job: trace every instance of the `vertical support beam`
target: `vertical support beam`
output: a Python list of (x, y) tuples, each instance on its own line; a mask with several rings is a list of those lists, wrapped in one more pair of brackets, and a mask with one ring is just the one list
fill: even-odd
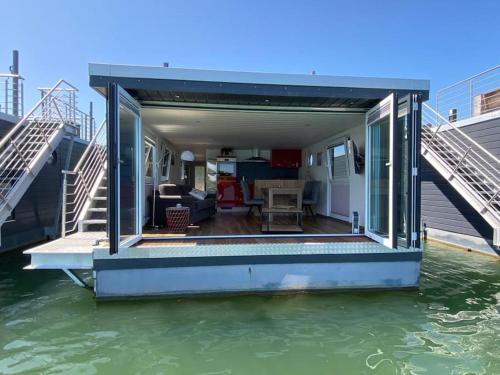
[(392, 221), (390, 224), (392, 231), (391, 248), (397, 248), (398, 244), (398, 237), (397, 233), (398, 221), (398, 208), (399, 204), (398, 199), (398, 189), (400, 178), (398, 171), (400, 167), (401, 160), (398, 156), (398, 146), (397, 142), (399, 138), (398, 113), (398, 95), (394, 92), (391, 111), (392, 113), (392, 128), (390, 132), (392, 138), (392, 156), (391, 165), (393, 178), (392, 179)]
[(414, 231), (416, 232), (415, 247), (420, 248), (421, 247), (420, 234), (421, 212), (421, 133), (422, 111), (422, 98), (421, 94), (413, 94), (414, 98), (414, 106), (417, 107), (413, 109), (414, 119), (412, 126), (414, 129), (414, 138), (415, 136), (414, 145), (414, 167), (417, 173), (415, 177), (414, 212), (413, 214), (414, 218)]
[(67, 175), (64, 170), (63, 173), (63, 180), (62, 195), (61, 216), (61, 237), (65, 239), (66, 233), (66, 216), (67, 194)]
[(470, 105), (470, 117), (473, 117), (474, 115), (474, 111), (473, 94), (473, 81), (474, 80), (470, 79), (469, 83), (469, 87)]
[(119, 86), (115, 83), (108, 83), (108, 90), (107, 113), (108, 118), (107, 125), (107, 139), (108, 145), (107, 160), (108, 186), (107, 190), (108, 228), (108, 236), (110, 243), (110, 254), (116, 254), (118, 251), (120, 238), (119, 217), (119, 159), (119, 106), (120, 102), (119, 93)]
[(11, 69), (11, 73), (15, 76), (13, 77), (12, 90), (12, 108), (14, 116), (19, 116), (19, 77), (18, 79), (19, 71), (19, 50), (13, 50), (12, 55), (13, 61)]
[[(70, 170), (71, 166), (71, 158), (73, 150), (74, 144), (74, 135), (71, 136), (64, 164), (64, 168), (62, 172), (62, 194), (59, 199), (58, 210), (61, 210), (55, 215), (54, 224), (54, 233), (56, 233), (58, 229), (59, 224), (58, 220), (61, 219), (61, 235), (64, 239), (66, 232), (66, 221), (67, 199), (67, 175), (66, 171)], [(61, 146), (60, 151), (64, 150)]]
[(89, 130), (90, 134), (89, 135), (89, 141), (93, 139), (94, 133), (94, 124), (93, 107), (93, 103), (94, 102), (90, 101), (89, 106), (89, 118), (90, 116)]

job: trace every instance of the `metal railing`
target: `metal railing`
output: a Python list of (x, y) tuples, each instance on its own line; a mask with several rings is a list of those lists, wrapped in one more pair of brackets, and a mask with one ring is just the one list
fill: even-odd
[(436, 110), (443, 118), (447, 118), (452, 122), (466, 119), (498, 110), (500, 110), (500, 65), (491, 68), (455, 83), (438, 91), (436, 97)]
[(62, 224), (61, 233), (62, 237), (76, 230), (78, 226), (78, 222), (83, 219), (85, 213), (97, 191), (100, 181), (104, 177), (106, 170), (105, 168), (107, 159), (106, 126), (106, 122), (103, 121), (75, 167), (72, 171), (63, 171), (63, 187)]
[(450, 174), (450, 178), (459, 178), (464, 184), (468, 192), (481, 202), (482, 212), (487, 211), (500, 222), (500, 160), (478, 143), (435, 111), (425, 103), (423, 103), (422, 114), (422, 153), (433, 152), (446, 164)]
[(33, 179), (40, 168), (42, 152), (48, 148), (52, 153), (54, 146), (53, 142), (59, 131), (73, 130), (73, 124), (63, 115), (72, 109), (66, 107), (70, 104), (64, 98), (68, 91), (59, 89), (72, 86), (60, 79), (40, 100), (0, 141), (0, 212), (7, 207), (13, 208), (9, 198), (23, 180), (26, 175), (31, 175)]
[[(95, 131), (95, 120), (92, 114), (88, 114), (79, 109), (78, 104), (77, 95), (78, 89), (72, 86), (57, 89), (66, 91), (64, 97), (57, 100), (65, 100), (66, 102), (64, 107), (65, 111), (64, 116), (67, 120), (69, 122), (73, 124), (77, 130), (77, 136), (84, 140), (89, 141), (93, 138)], [(50, 89), (46, 88), (39, 88), (42, 97), (44, 97)]]
[(16, 74), (0, 74), (0, 112), (13, 116), (22, 117), (24, 113), (23, 103), (24, 93), (24, 78)]

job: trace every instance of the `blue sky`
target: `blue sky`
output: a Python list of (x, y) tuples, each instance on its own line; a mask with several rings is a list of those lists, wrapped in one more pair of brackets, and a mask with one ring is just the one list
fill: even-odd
[(419, 78), (431, 79), (431, 91), (500, 63), (500, 1), (360, 1), (148, 1), (96, 1), (51, 1), (1, 0), (4, 4), (0, 9), (9, 9), (10, 17), (2, 17), (2, 30), (0, 34), (0, 72), (6, 72), (11, 62), (11, 49), (19, 49), (21, 58), (21, 72), (25, 79), (25, 107), (31, 107), (37, 97), (36, 87), (52, 85), (61, 77), (80, 88), (80, 101), (85, 109), (89, 100), (95, 101), (99, 122), (104, 113), (104, 100), (88, 87), (88, 62), (98, 62), (145, 65), (160, 65), (167, 60), (174, 67), (218, 69), (309, 74), (313, 69), (319, 74)]

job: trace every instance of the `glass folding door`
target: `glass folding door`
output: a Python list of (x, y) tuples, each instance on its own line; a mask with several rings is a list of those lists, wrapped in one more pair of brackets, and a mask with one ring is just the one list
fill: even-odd
[(387, 246), (392, 247), (392, 214), (393, 206), (392, 193), (393, 169), (391, 165), (393, 155), (392, 150), (393, 140), (391, 128), (393, 127), (394, 99), (393, 94), (382, 101), (375, 107), (368, 112), (366, 117), (367, 129), (366, 147), (367, 155), (367, 163), (366, 167), (367, 181), (366, 233), (370, 237)]
[(395, 130), (395, 164), (394, 168), (395, 172), (394, 176), (395, 198), (397, 202), (395, 213), (395, 226), (396, 240), (394, 241), (397, 246), (406, 248), (415, 247), (420, 247), (419, 238), (420, 212), (420, 178), (419, 174), (420, 166), (420, 97), (416, 94), (410, 94), (403, 97), (398, 100), (397, 118)]
[(419, 97), (415, 95), (408, 95), (399, 100), (392, 94), (368, 112), (366, 116), (366, 226), (365, 233), (371, 238), (391, 248), (402, 247), (418, 247), (419, 200), (419, 179), (418, 175), (419, 165)]
[(110, 253), (118, 252), (119, 247), (126, 247), (136, 242), (140, 237), (142, 228), (140, 203), (143, 159), (141, 149), (141, 139), (140, 106), (129, 94), (118, 85), (110, 84), (108, 88), (108, 207), (109, 211), (108, 218), (108, 228), (110, 243)]

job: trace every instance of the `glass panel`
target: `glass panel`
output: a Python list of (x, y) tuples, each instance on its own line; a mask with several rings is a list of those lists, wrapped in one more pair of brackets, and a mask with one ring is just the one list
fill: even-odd
[(390, 117), (386, 116), (370, 126), (370, 151), (371, 149), (369, 172), (369, 200), (370, 204), (369, 211), (369, 231), (381, 236), (388, 238), (389, 234), (389, 229), (390, 175), (390, 167), (388, 164), (390, 161)]
[(154, 150), (153, 152), (154, 146), (146, 142), (145, 147), (145, 176), (151, 178), (153, 178), (153, 168)]
[(397, 203), (397, 227), (398, 245), (407, 247), (407, 242), (408, 224), (407, 220), (408, 216), (408, 196), (409, 192), (408, 169), (408, 122), (407, 111), (408, 103), (406, 102), (399, 106), (397, 124), (398, 129), (395, 140), (396, 144), (396, 153), (395, 157), (399, 162), (399, 167), (395, 172), (395, 178), (397, 182)]
[(170, 150), (166, 148), (165, 147), (164, 153), (162, 157), (162, 169), (161, 173), (162, 177), (163, 180), (167, 180), (169, 179), (170, 163)]
[(337, 145), (332, 147), (328, 149), (328, 152), (330, 164), (330, 175), (332, 179), (335, 179), (347, 177), (348, 175), (347, 163), (346, 148), (344, 143)]
[(123, 240), (132, 235), (138, 234), (137, 209), (137, 188), (138, 174), (137, 159), (139, 143), (138, 138), (138, 131), (139, 121), (138, 117), (129, 110), (120, 105), (119, 116), (119, 138), (120, 142), (119, 153), (119, 158), (120, 206), (120, 240)]

